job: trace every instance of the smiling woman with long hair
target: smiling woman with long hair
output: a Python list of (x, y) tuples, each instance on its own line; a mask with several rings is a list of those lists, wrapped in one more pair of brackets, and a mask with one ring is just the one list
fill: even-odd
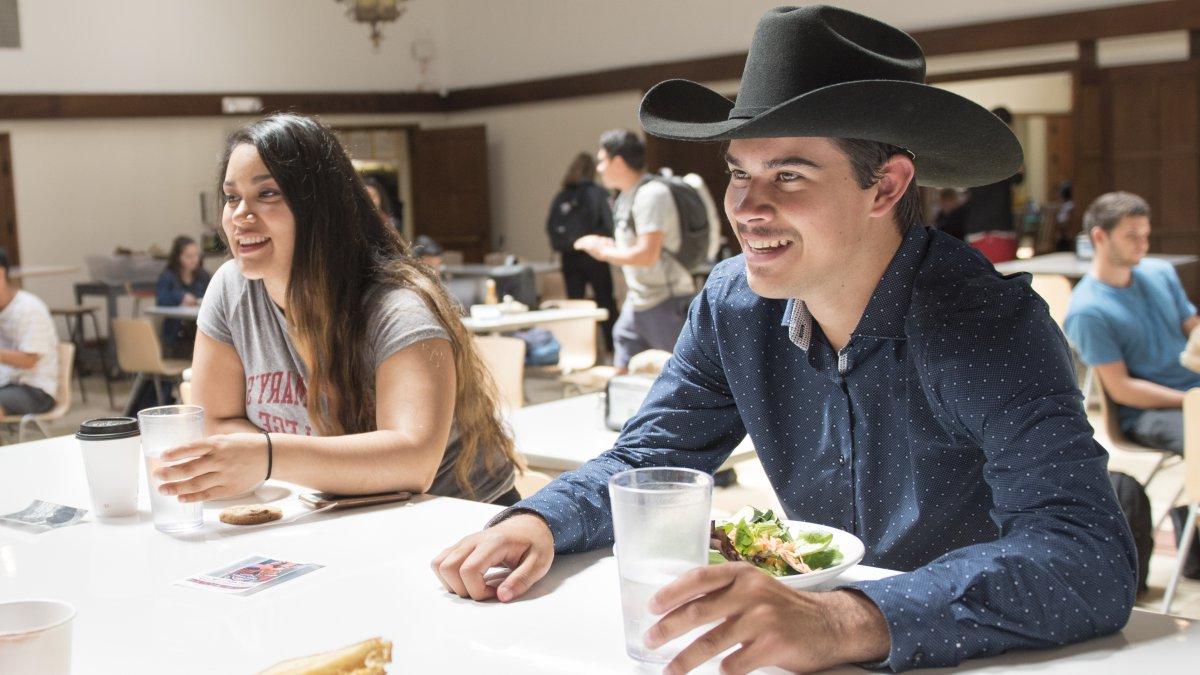
[(361, 494), (388, 491), (424, 492), (508, 504), (519, 498), (512, 486), (517, 457), (498, 417), (495, 387), (458, 316), (457, 308), (430, 270), (409, 260), (396, 229), (385, 223), (333, 132), (310, 117), (281, 113), (237, 130), (228, 140), (219, 171), (223, 232), (234, 255), (214, 276), (201, 308), (193, 371), (193, 397), (206, 409), (206, 439), (168, 452), (164, 460), (189, 460), (160, 470), (166, 492), (186, 502), (225, 497), (248, 491), (270, 476), (332, 493)]

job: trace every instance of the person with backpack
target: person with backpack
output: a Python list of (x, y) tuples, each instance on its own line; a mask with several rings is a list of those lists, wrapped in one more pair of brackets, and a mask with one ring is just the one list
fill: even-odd
[(574, 247), (599, 261), (620, 265), (628, 288), (626, 298), (613, 329), (614, 363), (618, 374), (625, 374), (631, 356), (649, 349), (672, 350), (685, 321), (688, 306), (696, 290), (686, 258), (690, 258), (695, 245), (685, 247), (685, 243), (700, 242), (701, 256), (707, 247), (708, 229), (704, 226), (702, 240), (694, 231), (699, 227), (685, 228), (679, 204), (684, 204), (689, 214), (693, 212), (691, 194), (703, 215), (703, 204), (696, 193), (679, 179), (651, 175), (645, 171), (645, 145), (639, 136), (625, 129), (615, 129), (602, 134), (597, 155), (597, 170), (605, 187), (619, 191), (614, 210), (615, 233), (613, 238), (589, 234), (576, 241)]
[(547, 221), (547, 230), (552, 248), (561, 255), (561, 268), (568, 299), (584, 299), (586, 287), (590, 286), (597, 305), (607, 310), (610, 317), (602, 324), (602, 334), (608, 352), (613, 352), (613, 325), (617, 314), (610, 265), (574, 248), (575, 243), (586, 235), (613, 236), (613, 220), (606, 190), (595, 183), (596, 162), (589, 154), (581, 152), (574, 158), (562, 180), (562, 188), (552, 201)]

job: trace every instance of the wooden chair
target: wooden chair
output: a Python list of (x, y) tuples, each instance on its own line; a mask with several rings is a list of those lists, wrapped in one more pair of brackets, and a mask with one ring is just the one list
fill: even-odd
[(57, 352), (59, 368), (54, 407), (50, 410), (42, 413), (32, 413), (21, 415), (0, 415), (0, 425), (18, 425), (18, 442), (26, 442), (28, 426), (36, 426), (45, 438), (51, 438), (46, 423), (60, 420), (71, 407), (71, 382), (74, 363), (75, 347), (74, 343), (59, 343)]
[(1178, 455), (1172, 452), (1140, 444), (1128, 438), (1120, 427), (1118, 407), (1106, 390), (1101, 379), (1097, 378), (1099, 385), (1101, 414), (1105, 432), (1113, 446), (1121, 450), (1132, 452), (1153, 453), (1159, 454), (1159, 459), (1151, 471), (1142, 482), (1147, 488), (1151, 482), (1163, 467), (1174, 464), (1180, 461)]
[(1065, 275), (1051, 274), (1034, 274), (1032, 277), (1031, 286), (1034, 291), (1046, 301), (1051, 315), (1060, 328), (1063, 327), (1069, 306), (1072, 290), (1072, 285)]
[(444, 250), (442, 256), (442, 262), (446, 265), (460, 265), (464, 263), (464, 256), (463, 252), (455, 250)]
[(101, 373), (104, 379), (110, 407), (115, 407), (111, 382), (112, 374), (109, 366), (108, 355), (109, 351), (107, 341), (101, 338), (97, 317), (98, 307), (86, 305), (50, 308), (51, 316), (62, 316), (67, 329), (68, 340), (75, 344), (73, 369), (80, 388), (81, 400), (85, 404), (87, 400), (83, 377), (83, 369), (80, 367), (84, 349), (89, 346), (85, 334), (85, 317), (89, 319), (94, 337), (92, 344), (95, 350), (98, 351), (101, 364)]
[[(158, 405), (165, 405), (161, 387), (164, 377), (172, 383), (180, 381), (183, 371), (191, 366), (189, 361), (176, 359), (164, 359), (158, 336), (152, 323), (145, 319), (129, 319), (113, 318), (112, 326), (118, 361), (121, 370), (138, 375), (130, 399), (131, 404), (139, 392), (141, 382), (148, 378), (153, 381)], [(127, 405), (127, 411), (132, 406)]]
[(655, 349), (651, 349), (639, 353), (631, 357), (628, 367), (630, 374), (640, 374), (656, 376), (660, 374), (666, 363), (673, 354), (668, 351)]
[(1175, 593), (1177, 584), (1182, 573), (1191, 547), (1195, 545), (1197, 521), (1200, 510), (1200, 388), (1194, 388), (1186, 392), (1183, 405), (1184, 427), (1184, 494), (1189, 507), (1182, 538), (1180, 542), (1176, 567), (1169, 582), (1164, 596), (1162, 612), (1168, 615)]
[[(564, 393), (583, 393), (602, 390), (615, 373), (613, 366), (597, 365), (600, 346), (598, 335), (599, 325), (594, 319), (584, 319), (545, 323), (545, 328), (552, 333), (560, 345), (559, 363), (555, 366), (541, 367), (535, 373), (555, 375), (564, 386)], [(583, 299), (555, 299), (541, 303), (540, 309), (596, 308), (596, 301)]]
[(540, 490), (553, 480), (551, 476), (542, 472), (528, 469), (526, 469), (516, 476), (514, 486), (523, 498), (528, 497)]
[(474, 336), (474, 343), (485, 365), (494, 379), (503, 406), (510, 410), (522, 407), (524, 403), (523, 381), (524, 375), (525, 342), (517, 337), (489, 336)]

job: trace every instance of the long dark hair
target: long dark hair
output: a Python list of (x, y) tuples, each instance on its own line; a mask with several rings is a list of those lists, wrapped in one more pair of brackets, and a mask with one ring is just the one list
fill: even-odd
[(233, 149), (242, 144), (253, 145), (280, 188), (295, 220), (295, 243), (286, 298), (288, 325), (309, 373), (307, 409), (317, 429), (329, 436), (376, 430), (374, 388), (362, 384), (375, 381), (368, 350), (366, 295), (375, 283), (413, 289), (449, 333), (456, 371), (455, 416), (460, 432), (461, 451), (454, 468), (459, 485), (469, 494), (474, 493), (467, 477), (477, 456), (484, 451), (486, 467), (495, 470), (504, 458), (520, 465), (498, 415), (496, 386), (458, 315), (457, 303), (450, 298), (431, 269), (412, 260), (397, 230), (384, 221), (333, 131), (311, 117), (278, 113), (248, 125), (229, 136), (218, 172), (218, 185), (223, 181)]
[(584, 182), (595, 182), (596, 166), (595, 158), (591, 155), (581, 151), (572, 161), (563, 177), (562, 184), (562, 188), (567, 188), (573, 185)]
[[(176, 237), (172, 243), (168, 256), (167, 268), (182, 280), (183, 278), (183, 268), (181, 259), (183, 251), (188, 245), (197, 244), (194, 239), (184, 235)], [(199, 269), (195, 271), (199, 275)]]

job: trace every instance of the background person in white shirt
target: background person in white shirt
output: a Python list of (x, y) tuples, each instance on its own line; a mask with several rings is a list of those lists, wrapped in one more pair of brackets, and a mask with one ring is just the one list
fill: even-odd
[(54, 406), (58, 379), (57, 334), (52, 318), (45, 304), (37, 297), (12, 285), (8, 278), (9, 265), (6, 253), (0, 250), (0, 412), (11, 415), (46, 412)]

